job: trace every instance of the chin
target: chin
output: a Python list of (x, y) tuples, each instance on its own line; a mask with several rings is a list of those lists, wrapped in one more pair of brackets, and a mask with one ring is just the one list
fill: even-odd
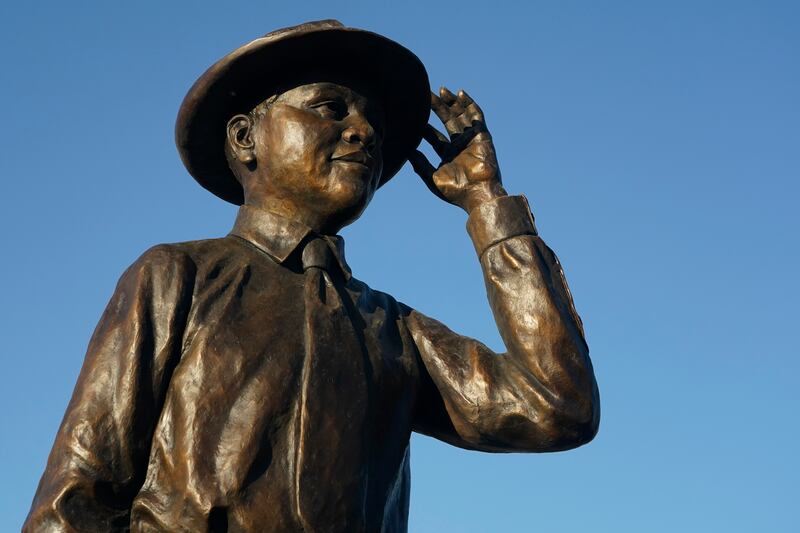
[(367, 184), (363, 183), (361, 186), (342, 185), (336, 188), (329, 197), (331, 210), (330, 218), (336, 221), (336, 226), (343, 227), (355, 221), (363, 212), (371, 200), (372, 196), (372, 192)]
[(351, 223), (359, 217), (371, 200), (376, 188), (377, 179), (372, 169), (352, 164), (335, 165), (333, 171), (328, 176), (326, 185), (318, 201), (318, 205), (327, 204), (326, 207), (331, 219), (341, 222), (341, 226)]
[(336, 200), (336, 211), (344, 217), (354, 220), (364, 211), (371, 199), (372, 195), (365, 186), (363, 189), (355, 191), (349, 191), (349, 194), (341, 194)]
[(375, 181), (370, 172), (361, 171), (359, 172), (342, 172), (332, 178), (330, 185), (328, 189), (331, 195), (336, 198), (336, 202), (344, 206), (354, 206), (367, 203), (371, 198), (374, 191), (372, 187), (373, 182)]

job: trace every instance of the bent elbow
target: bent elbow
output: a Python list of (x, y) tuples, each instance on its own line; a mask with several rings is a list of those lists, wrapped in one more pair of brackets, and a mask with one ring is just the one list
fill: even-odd
[[(561, 375), (561, 379), (551, 379), (549, 400), (544, 402), (545, 406), (542, 413), (543, 425), (551, 436), (555, 451), (576, 448), (592, 441), (598, 432), (600, 420), (600, 404), (599, 393), (592, 366), (588, 354), (588, 348), (582, 338), (579, 343), (577, 339), (564, 337), (554, 347), (555, 352), (572, 355), (563, 359), (579, 362)], [(560, 387), (554, 384), (561, 382)], [(562, 379), (567, 375), (569, 379)]]
[(599, 405), (593, 400), (585, 404), (555, 407), (549, 406), (538, 410), (535, 415), (531, 413), (523, 414), (518, 411), (512, 414), (508, 413), (501, 417), (497, 417), (493, 426), (480, 433), (480, 438), (471, 442), (480, 449), (491, 451), (537, 452), (539, 453), (563, 451), (576, 448), (588, 443), (596, 436), (599, 426)]
[(554, 409), (549, 413), (548, 420), (544, 425), (551, 437), (552, 452), (576, 448), (588, 443), (593, 440), (599, 430), (600, 412), (599, 399), (595, 393), (589, 397), (575, 402), (567, 408)]
[(599, 429), (599, 412), (591, 416), (578, 420), (572, 420), (571, 429), (566, 436), (565, 443), (568, 449), (579, 447), (592, 441), (597, 434)]

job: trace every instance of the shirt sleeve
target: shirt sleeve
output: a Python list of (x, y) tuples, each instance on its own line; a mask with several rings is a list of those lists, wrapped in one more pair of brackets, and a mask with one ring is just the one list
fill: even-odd
[(578, 446), (592, 439), (599, 424), (599, 397), (581, 321), (577, 314), (561, 267), (555, 255), (538, 236), (526, 199), (521, 196), (505, 196), (479, 206), (470, 215), (467, 226), (480, 260), (490, 305), (507, 353), (497, 354), (476, 340), (455, 333), (439, 322), (413, 310), (405, 318), (420, 358), (420, 391), (415, 408), (414, 429), (458, 446), (486, 451), (556, 451)]
[(61, 425), (23, 530), (27, 532), (56, 531), (128, 531), (130, 526), (130, 507), (144, 480), (152, 434), (172, 372), (179, 358), (192, 293), (194, 269), (191, 261), (168, 244), (151, 248), (124, 273), (93, 335), (72, 397)]

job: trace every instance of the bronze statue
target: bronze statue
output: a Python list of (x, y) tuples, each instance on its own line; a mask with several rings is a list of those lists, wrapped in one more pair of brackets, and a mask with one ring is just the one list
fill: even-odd
[[(412, 52), (382, 36), (323, 20), (279, 30), (239, 48), (212, 66), (191, 88), (180, 109), (176, 129), (177, 146), (188, 171), (213, 194), (241, 206), (232, 232), (225, 238), (154, 246), (125, 271), (91, 340), (85, 362), (23, 530), (28, 531), (406, 531), (409, 500), (409, 438), (414, 430), (461, 447), (492, 452), (566, 450), (590, 441), (599, 422), (598, 392), (580, 322), (556, 256), (538, 237), (525, 197), (507, 195), (502, 186), (494, 148), (480, 108), (464, 91), (431, 93), (425, 68)], [(394, 175), (407, 159), (435, 195), (469, 213), (467, 226), (483, 270), (490, 304), (508, 352), (499, 354), (355, 279), (346, 264), (339, 230), (359, 217), (377, 189)], [(435, 167), (415, 148), (424, 136), (443, 161)], [(427, 124), (430, 107), (444, 124), (447, 136)]]

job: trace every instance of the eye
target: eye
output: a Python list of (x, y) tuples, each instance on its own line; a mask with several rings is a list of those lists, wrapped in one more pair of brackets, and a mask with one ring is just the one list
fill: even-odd
[(344, 102), (337, 100), (325, 100), (311, 105), (310, 107), (316, 110), (321, 116), (335, 120), (342, 120), (347, 114), (347, 108)]

